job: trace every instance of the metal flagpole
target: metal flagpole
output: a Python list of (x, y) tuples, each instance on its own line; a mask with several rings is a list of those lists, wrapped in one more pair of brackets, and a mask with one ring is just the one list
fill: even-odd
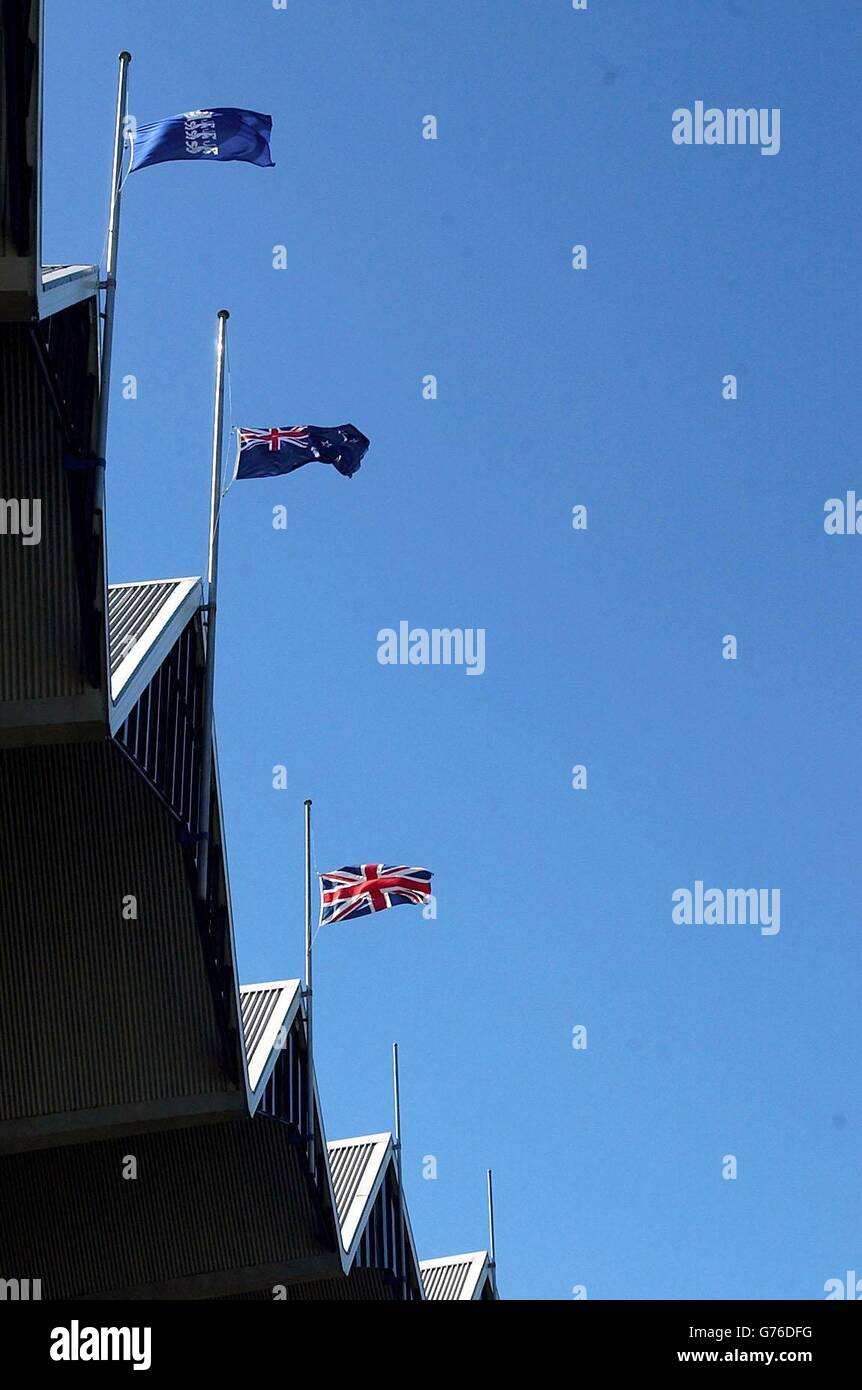
[(214, 407), (212, 436), (210, 517), (207, 586), (206, 664), (204, 682), (198, 828), (197, 893), (198, 899), (205, 902), (207, 894), (213, 745), (214, 666), (217, 604), (219, 517), (223, 444), (224, 378), (226, 327), (230, 312), (222, 308), (218, 313)]
[(311, 799), (306, 799), (304, 803), (305, 827), (305, 980), (306, 1026), (308, 1114), (307, 1129), (309, 1148), (309, 1167), (313, 1179), (315, 1174), (314, 1107), (314, 1077), (312, 1035), (312, 897), (311, 874)]
[(394, 1116), (395, 1130), (395, 1147), (399, 1186), (402, 1184), (401, 1126), (399, 1067), (398, 1044), (393, 1041), (392, 1050), (393, 1081)]
[(489, 1167), (487, 1171), (487, 1187), (489, 1230), (489, 1253), (492, 1276), (492, 1281), (495, 1293), (497, 1288), (496, 1281), (496, 1256), (494, 1211), (493, 1180), (492, 1171)]
[(407, 1263), (406, 1256), (406, 1245), (404, 1225), (404, 1201), (402, 1156), (399, 1055), (397, 1042), (393, 1042), (392, 1049), (394, 1115), (395, 1134), (394, 1135), (400, 1204), (399, 1209), (399, 1234), (401, 1265), (405, 1275), (402, 1285), (402, 1298), (406, 1301), (408, 1297), (406, 1274)]
[(124, 140), (124, 124), (127, 104), (128, 66), (132, 55), (124, 50), (119, 55), (119, 70), (115, 122), (114, 146), (111, 181), (106, 259), (106, 279), (100, 284), (105, 291), (101, 351), (99, 400), (98, 405), (97, 457), (102, 460), (106, 458), (108, 418), (108, 401), (110, 385), (118, 244), (119, 236), (121, 192), (120, 187)]

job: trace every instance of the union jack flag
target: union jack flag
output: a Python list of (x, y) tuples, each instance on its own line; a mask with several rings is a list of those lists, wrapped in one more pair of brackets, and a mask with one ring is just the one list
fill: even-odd
[(432, 872), (422, 868), (376, 864), (362, 864), (319, 874), (321, 895), (320, 914), (320, 926), (362, 916), (402, 904), (422, 904), (430, 901)]
[(309, 432), (307, 426), (296, 426), (292, 427), (273, 427), (269, 429), (239, 428), (240, 452), (264, 443), (270, 452), (278, 452), (283, 441), (289, 441), (296, 447), (305, 449), (309, 448)]

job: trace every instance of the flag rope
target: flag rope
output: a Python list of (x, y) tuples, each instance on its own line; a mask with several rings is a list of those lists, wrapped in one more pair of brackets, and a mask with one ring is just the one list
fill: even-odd
[[(119, 198), (124, 188), (131, 169), (131, 159), (130, 157), (129, 165), (124, 176), (121, 165), (118, 175), (118, 181), (116, 189), (111, 189), (111, 200)], [(100, 267), (105, 264), (106, 258), (109, 235), (110, 235), (109, 228), (106, 228), (105, 236), (103, 242), (98, 263)], [(124, 140), (123, 157), (125, 159), (125, 146), (128, 142)]]
[[(317, 853), (316, 837), (314, 829), (312, 826), (311, 839), (313, 878), (317, 880), (319, 887), (319, 865)], [(321, 929), (322, 923), (318, 920), (318, 925), (312, 936), (312, 948)], [(318, 919), (320, 918), (320, 912), (318, 908)]]
[[(226, 345), (226, 366), (228, 409), (228, 434), (232, 437), (235, 433), (234, 416), (232, 396), (232, 380), (230, 358), (230, 344)], [(235, 480), (235, 468), (232, 467), (230, 476), (220, 495), (220, 505)], [(222, 460), (222, 483), (224, 483), (224, 460)]]
[(134, 157), (134, 138), (130, 135), (124, 139), (124, 146), (123, 157), (125, 157), (125, 149), (128, 145), (129, 153), (129, 163), (124, 175), (121, 166), (120, 173), (120, 179), (117, 191), (119, 195), (123, 190), (130, 174)]

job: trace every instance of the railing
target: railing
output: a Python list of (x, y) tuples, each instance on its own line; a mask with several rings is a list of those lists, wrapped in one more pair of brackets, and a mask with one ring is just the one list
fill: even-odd
[(418, 1301), (420, 1294), (408, 1251), (408, 1244), (399, 1189), (390, 1166), (378, 1192), (357, 1251), (355, 1267), (385, 1271), (388, 1279), (396, 1288), (400, 1301)]
[(257, 1112), (271, 1116), (290, 1126), (293, 1132), (292, 1137), (298, 1142), (303, 1142), (307, 1113), (307, 1091), (308, 1071), (301, 1021), (298, 1017), (284, 1040), (277, 1061), (267, 1082)]
[(199, 643), (194, 623), (189, 623), (152, 678), (116, 735), (116, 739), (175, 815), (190, 838), (196, 834), (199, 797), (201, 711), (202, 707), (203, 667), (199, 659)]

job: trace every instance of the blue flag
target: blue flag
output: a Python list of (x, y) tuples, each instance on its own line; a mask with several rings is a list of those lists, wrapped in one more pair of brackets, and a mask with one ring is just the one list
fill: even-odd
[(333, 427), (306, 425), (265, 429), (238, 428), (238, 450), (234, 477), (238, 479), (278, 476), (291, 472), (307, 463), (315, 461), (332, 464), (342, 476), (351, 477), (359, 468), (370, 442), (354, 425), (347, 424)]
[(264, 167), (274, 167), (269, 142), (272, 126), (271, 116), (235, 108), (215, 108), (207, 110), (191, 111), (153, 124), (140, 126), (132, 140), (132, 157), (129, 173), (160, 162), (182, 160), (200, 160), (206, 162), (244, 161)]

